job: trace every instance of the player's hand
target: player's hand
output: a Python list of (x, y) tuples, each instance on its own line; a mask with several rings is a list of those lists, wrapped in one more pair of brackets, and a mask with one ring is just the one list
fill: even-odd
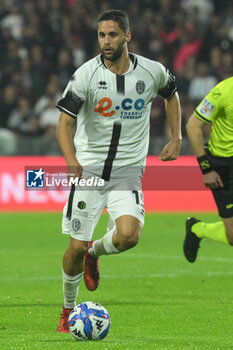
[(203, 175), (204, 183), (205, 186), (209, 188), (214, 189), (221, 187), (223, 188), (224, 186), (220, 176), (217, 172), (213, 170), (213, 171), (210, 172)]
[(177, 159), (179, 155), (182, 141), (181, 139), (176, 139), (178, 140), (174, 140), (170, 141), (167, 145), (166, 144), (159, 156), (159, 159), (163, 161), (168, 161)]
[(80, 180), (82, 176), (82, 173), (83, 169), (81, 165), (78, 161), (74, 161), (76, 162), (72, 162), (72, 164), (67, 164), (67, 176), (69, 181), (72, 177), (73, 179), (78, 178)]

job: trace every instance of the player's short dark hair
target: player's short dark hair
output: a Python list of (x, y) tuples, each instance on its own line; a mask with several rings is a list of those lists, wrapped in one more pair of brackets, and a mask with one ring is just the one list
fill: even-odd
[(128, 16), (125, 12), (120, 10), (111, 9), (104, 12), (98, 17), (97, 22), (97, 23), (110, 20), (117, 22), (119, 26), (124, 33), (128, 33), (126, 32), (130, 31), (129, 20)]

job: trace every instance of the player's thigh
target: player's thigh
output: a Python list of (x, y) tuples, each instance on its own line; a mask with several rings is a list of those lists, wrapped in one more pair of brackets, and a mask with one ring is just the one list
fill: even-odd
[(84, 241), (90, 241), (92, 237), (94, 229), (99, 219), (103, 209), (105, 205), (105, 196), (98, 191), (86, 191), (75, 189), (77, 190), (71, 190), (69, 197), (63, 211), (62, 231), (64, 234), (68, 234), (73, 238), (77, 240)]
[(231, 164), (232, 160), (229, 159), (231, 158), (216, 157), (208, 153), (209, 158), (210, 156), (211, 163), (213, 167), (217, 172), (220, 176), (223, 183), (223, 187), (217, 188), (212, 190), (213, 195), (217, 206), (219, 214), (221, 218), (229, 218), (233, 217), (233, 165)]
[(222, 218), (222, 220), (225, 226), (227, 238), (229, 243), (232, 245), (233, 245), (233, 217), (229, 217), (231, 218)]
[(145, 215), (144, 206), (144, 199), (142, 191), (112, 191), (108, 193), (107, 205), (107, 209), (113, 221), (116, 223), (117, 231), (122, 233), (122, 235), (130, 235), (130, 233), (137, 231), (139, 235), (144, 224), (144, 213)]
[(219, 216), (222, 218), (229, 218), (233, 217), (233, 199), (232, 201), (233, 195), (233, 191), (231, 190), (227, 190), (220, 188), (218, 189), (212, 190), (213, 195), (218, 209)]

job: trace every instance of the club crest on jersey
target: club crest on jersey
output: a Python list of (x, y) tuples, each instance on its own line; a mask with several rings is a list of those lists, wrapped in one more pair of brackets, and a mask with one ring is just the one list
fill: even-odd
[(136, 83), (136, 90), (138, 94), (142, 94), (145, 90), (145, 85), (144, 81), (140, 80)]

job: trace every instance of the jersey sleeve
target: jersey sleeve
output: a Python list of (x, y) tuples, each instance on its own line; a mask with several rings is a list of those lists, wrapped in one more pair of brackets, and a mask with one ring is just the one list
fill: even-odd
[(174, 75), (170, 73), (170, 71), (163, 66), (163, 65), (159, 63), (159, 70), (158, 89), (158, 94), (162, 96), (164, 98), (168, 100), (170, 100), (177, 90), (176, 81), (176, 79)]
[(194, 112), (197, 117), (206, 123), (210, 123), (215, 119), (218, 114), (222, 104), (222, 100), (220, 91), (218, 87), (214, 87), (209, 93), (201, 102), (197, 107)]
[(77, 118), (77, 115), (79, 111), (87, 97), (87, 91), (88, 77), (86, 71), (83, 67), (80, 67), (74, 74), (68, 84), (63, 94), (61, 99), (58, 102), (56, 107), (73, 118)]

